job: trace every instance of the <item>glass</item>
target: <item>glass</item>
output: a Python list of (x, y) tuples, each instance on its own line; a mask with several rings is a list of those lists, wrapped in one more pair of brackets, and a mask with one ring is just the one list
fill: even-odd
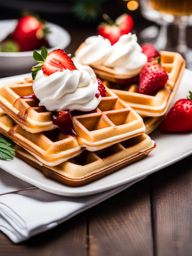
[(167, 19), (168, 18), (172, 17), (172, 22), (171, 22), (174, 26), (178, 28), (178, 43), (174, 42), (174, 46), (172, 46), (172, 50), (178, 51), (179, 52), (184, 55), (185, 58), (187, 63), (188, 67), (192, 67), (192, 50), (188, 48), (187, 44), (186, 43), (186, 29), (192, 14), (192, 1), (190, 0), (141, 0), (141, 7), (143, 3), (147, 3), (149, 8), (148, 10), (150, 13), (150, 9), (155, 10), (153, 11), (158, 12), (164, 22), (167, 22), (166, 30), (166, 36), (165, 33), (165, 27), (164, 30), (164, 34), (163, 36), (167, 38), (167, 28), (168, 24)]
[(151, 3), (152, 8), (163, 13), (170, 14), (176, 16), (188, 16), (192, 14), (192, 4), (191, 0), (150, 0), (150, 5)]
[(158, 11), (153, 8), (152, 7), (149, 0), (141, 0), (140, 2), (142, 15), (147, 19), (156, 23), (160, 26), (160, 29), (157, 28), (157, 26), (153, 25), (145, 29), (140, 33), (140, 37), (144, 42), (146, 41), (150, 43), (152, 43), (159, 49), (166, 49), (168, 44), (167, 35), (168, 31), (168, 25), (172, 23), (174, 19), (172, 15), (164, 15)]
[(175, 50), (183, 54), (187, 62), (188, 66), (188, 67), (192, 67), (192, 53), (191, 49), (189, 49), (186, 43), (186, 30), (188, 23), (188, 19), (192, 13), (192, 5), (191, 0), (147, 0), (149, 1), (149, 5), (156, 11), (160, 13), (164, 16), (165, 15), (171, 15), (174, 19), (174, 25), (178, 27), (178, 41)]

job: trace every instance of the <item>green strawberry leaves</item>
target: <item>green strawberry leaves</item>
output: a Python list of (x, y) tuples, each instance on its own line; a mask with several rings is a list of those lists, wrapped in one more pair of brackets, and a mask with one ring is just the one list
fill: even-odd
[(1, 134), (0, 137), (0, 160), (9, 160), (13, 159), (13, 158), (15, 155), (15, 150), (13, 142), (6, 138), (4, 138)]
[(192, 91), (189, 91), (189, 95), (188, 95), (187, 99), (192, 100)]
[(38, 64), (32, 67), (32, 76), (33, 80), (34, 80), (36, 76), (38, 71), (41, 70), (43, 64), (47, 57), (48, 53), (47, 49), (45, 47), (41, 47), (41, 52), (39, 53), (38, 51), (34, 50), (33, 55), (34, 60), (36, 60)]

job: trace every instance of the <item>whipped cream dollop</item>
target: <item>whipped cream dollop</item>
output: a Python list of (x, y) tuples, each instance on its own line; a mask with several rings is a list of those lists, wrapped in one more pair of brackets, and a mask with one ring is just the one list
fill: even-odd
[(76, 56), (80, 63), (85, 63), (88, 65), (101, 65), (110, 68), (114, 74), (118, 74), (127, 75), (131, 77), (137, 75), (146, 63), (147, 59), (146, 55), (142, 53), (142, 49), (137, 42), (137, 38), (136, 35), (130, 33), (121, 36), (119, 40), (113, 45), (106, 43), (108, 40), (100, 36), (96, 36), (87, 38), (85, 42), (81, 48), (76, 52)]
[(98, 90), (98, 84), (96, 76), (93, 70), (88, 66), (84, 66), (79, 64), (75, 62), (75, 66), (77, 67), (77, 70), (65, 70), (56, 72), (48, 76), (45, 75), (42, 70), (39, 71), (33, 83), (33, 89), (36, 96), (39, 100), (39, 106), (45, 106), (48, 111), (72, 110), (87, 111), (91, 111), (97, 108), (101, 100), (101, 97)]
[(106, 57), (110, 54), (111, 48), (111, 44), (109, 40), (104, 38), (103, 37), (99, 35), (100, 36), (94, 36), (88, 37), (80, 48), (76, 53), (76, 57), (81, 64), (88, 65), (98, 65), (103, 63)]
[(138, 43), (137, 44), (137, 39), (136, 35), (128, 34), (126, 35), (122, 35), (118, 41), (111, 47), (111, 51), (109, 57), (104, 61), (103, 65), (114, 69), (115, 72), (119, 74), (129, 74), (130, 76), (138, 74), (147, 61), (147, 59), (146, 55), (142, 53), (142, 50)]

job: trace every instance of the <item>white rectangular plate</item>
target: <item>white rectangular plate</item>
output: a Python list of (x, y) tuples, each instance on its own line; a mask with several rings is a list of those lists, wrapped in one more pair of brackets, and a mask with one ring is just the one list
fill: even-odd
[[(66, 196), (76, 197), (77, 196), (86, 196), (102, 192), (146, 177), (150, 174), (155, 172), (184, 158), (192, 154), (192, 133), (184, 134), (172, 134), (167, 135), (156, 132), (152, 137), (156, 142), (157, 146), (150, 156), (142, 160), (122, 169), (103, 178), (84, 186), (75, 188), (63, 185), (59, 183), (47, 178), (37, 170), (17, 158), (10, 161), (4, 161), (0, 160), (0, 168), (5, 171), (41, 189), (51, 193)], [(187, 96), (189, 90), (192, 90), (192, 72), (185, 70), (184, 76), (182, 80), (180, 88), (174, 100)], [(0, 83), (11, 82), (14, 80), (18, 80), (18, 76), (16, 77), (12, 77), (0, 79)]]

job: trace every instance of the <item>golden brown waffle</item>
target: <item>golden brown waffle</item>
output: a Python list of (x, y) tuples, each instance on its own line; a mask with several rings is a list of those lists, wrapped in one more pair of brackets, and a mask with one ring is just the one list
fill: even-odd
[(22, 127), (26, 130), (32, 133), (36, 133), (44, 131), (51, 130), (55, 129), (55, 125), (53, 123), (51, 119), (51, 113), (47, 111), (42, 107), (38, 106), (38, 101), (34, 98), (21, 98), (33, 94), (32, 85), (32, 80), (30, 77), (27, 79), (23, 79), (15, 83), (8, 84), (0, 86), (0, 105), (3, 110), (10, 116)]
[(143, 134), (135, 138), (130, 139), (124, 142), (116, 144), (106, 149), (101, 150), (96, 152), (83, 151), (80, 155), (71, 159), (66, 162), (59, 165), (55, 167), (48, 167), (44, 165), (28, 153), (21, 148), (17, 146), (17, 156), (36, 168), (43, 172), (47, 177), (54, 179), (62, 183), (72, 186), (80, 186), (95, 180), (113, 172), (148, 155), (155, 146), (155, 144), (148, 136)]
[[(88, 113), (77, 115), (73, 115), (72, 119), (79, 143), (82, 147), (86, 147), (88, 150), (95, 151), (109, 146), (116, 143), (141, 134), (145, 129), (142, 118), (132, 109), (126, 104), (119, 100), (117, 96), (108, 89), (107, 90), (107, 96), (103, 98), (95, 112)], [(31, 133), (37, 133), (49, 130), (53, 130), (55, 127), (51, 119), (51, 113), (47, 111), (43, 108), (38, 106), (38, 101), (35, 99), (26, 99), (26, 96), (33, 94), (32, 85), (32, 81), (29, 79), (17, 83), (0, 86), (0, 105), (5, 112), (25, 130)]]
[(1, 133), (12, 140), (19, 145), (36, 157), (39, 161), (46, 165), (50, 166), (54, 166), (59, 164), (75, 156), (80, 154), (81, 148), (78, 143), (76, 139), (72, 136), (63, 134), (57, 130), (54, 130), (50, 132), (40, 133), (36, 134), (32, 134), (28, 132), (23, 129), (1, 110), (0, 111), (0, 133)]
[(107, 96), (103, 98), (98, 107), (95, 113), (91, 113), (73, 117), (73, 122), (75, 130), (76, 131), (79, 143), (90, 151), (95, 151), (109, 146), (116, 143), (139, 135), (145, 131), (145, 126), (144, 126), (142, 118), (126, 104), (119, 100), (117, 96), (109, 90), (107, 90)]
[(145, 132), (146, 134), (150, 134), (158, 128), (158, 127), (161, 123), (163, 119), (163, 117), (145, 117), (143, 118), (146, 129)]
[(144, 116), (151, 117), (156, 117), (163, 116), (166, 112), (172, 100), (175, 95), (180, 83), (184, 70), (185, 66), (185, 62), (181, 55), (177, 53), (162, 51), (161, 54), (161, 64), (166, 71), (169, 75), (168, 81), (165, 87), (159, 91), (156, 95), (152, 96), (138, 93), (138, 86), (136, 85), (129, 86), (116, 84), (111, 85), (108, 83), (109, 86), (117, 96), (138, 112), (141, 116), (146, 117)]

